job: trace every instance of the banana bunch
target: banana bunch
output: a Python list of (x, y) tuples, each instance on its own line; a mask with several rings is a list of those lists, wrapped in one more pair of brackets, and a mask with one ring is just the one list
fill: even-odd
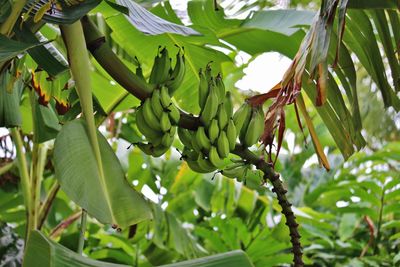
[[(176, 63), (173, 69), (171, 63), (172, 60), (169, 56), (168, 51), (165, 46), (162, 50), (158, 52), (154, 60), (154, 63), (150, 75), (149, 79), (149, 83), (154, 85), (157, 87), (166, 86), (168, 89), (170, 95), (172, 95), (179, 87), (182, 83), (184, 78), (185, 72), (185, 61), (184, 54), (180, 48), (176, 56)], [(143, 77), (139, 64), (139, 66), (136, 73), (139, 77)]]
[(173, 143), (177, 128), (176, 125), (178, 124), (180, 117), (180, 113), (176, 106), (173, 103), (169, 94), (168, 88), (162, 85), (161, 89), (156, 88), (152, 93), (151, 97), (145, 99), (137, 110), (136, 113), (136, 123), (139, 130), (147, 139), (148, 143), (136, 143), (137, 146), (144, 152), (149, 155), (156, 157), (163, 155), (170, 147)]
[(196, 131), (192, 131), (180, 128), (178, 130), (179, 137), (184, 146), (183, 155), (191, 169), (197, 172), (204, 173), (208, 173), (223, 168), (226, 164), (225, 160), (231, 151), (235, 148), (237, 136), (236, 128), (232, 118), (233, 112), (233, 106), (230, 92), (225, 92), (225, 88), (220, 73), (216, 77), (212, 77), (210, 65), (207, 65), (205, 73), (201, 69), (199, 73), (200, 81), (198, 91), (199, 95), (198, 99), (201, 110), (200, 117), (202, 124)]
[(233, 119), (236, 129), (239, 134), (239, 139), (241, 144), (246, 147), (250, 147), (258, 142), (264, 130), (264, 114), (261, 106), (255, 107), (251, 107), (248, 103), (244, 103), (234, 114)]

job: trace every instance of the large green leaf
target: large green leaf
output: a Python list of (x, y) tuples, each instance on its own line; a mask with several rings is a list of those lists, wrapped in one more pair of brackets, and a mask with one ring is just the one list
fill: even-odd
[[(40, 68), (44, 69), (49, 75), (53, 76), (57, 76), (58, 74), (68, 70), (68, 64), (66, 60), (62, 54), (52, 43), (45, 44), (47, 45), (31, 48), (33, 49), (28, 50), (29, 55), (33, 58)], [(25, 25), (20, 29), (15, 30), (18, 39), (24, 42), (35, 43), (42, 41), (47, 41), (47, 39), (39, 32), (35, 34), (30, 31), (26, 25)]]
[(33, 231), (30, 236), (26, 249), (23, 264), (24, 267), (68, 267), (72, 266), (79, 267), (123, 267), (128, 265), (120, 265), (97, 261), (84, 257), (58, 244), (53, 241), (46, 238), (41, 232), (37, 231)]
[(82, 120), (76, 120), (65, 124), (56, 139), (54, 153), (54, 163), (56, 176), (60, 183), (63, 191), (75, 202), (83, 208), (92, 216), (102, 223), (116, 224), (122, 227), (128, 226), (150, 218), (151, 218), (151, 210), (147, 203), (140, 194), (135, 191), (128, 183), (125, 179), (121, 165), (107, 141), (99, 132), (98, 134), (99, 144), (102, 161), (102, 165), (98, 167), (90, 141), (87, 134), (86, 125)]
[(202, 258), (187, 261), (171, 264), (161, 266), (165, 267), (218, 267), (222, 267), (226, 266), (233, 267), (251, 267), (253, 266), (245, 252), (239, 250), (233, 251), (219, 254)]
[(16, 41), (12, 39), (10, 39), (5, 36), (0, 34), (0, 62), (2, 62), (10, 59), (18, 55), (31, 48), (38, 46), (45, 44), (43, 43), (33, 42), (27, 43)]
[[(128, 267), (128, 265), (115, 264), (97, 261), (82, 256), (62, 246), (47, 238), (39, 231), (33, 231), (30, 236), (26, 249), (23, 265), (25, 267), (68, 267), (72, 266), (77, 267)], [(197, 259), (196, 259), (162, 266), (167, 267), (221, 267), (225, 266), (234, 267), (251, 267), (253, 266), (246, 254), (242, 251), (233, 251)]]
[[(101, 0), (90, 0), (80, 1), (76, 4), (71, 5), (70, 1), (61, 0), (61, 1), (56, 2), (61, 5), (62, 9), (56, 8), (52, 8), (50, 12), (45, 12), (43, 16), (43, 20), (50, 23), (57, 24), (71, 24), (76, 21), (80, 19), (101, 2)], [(25, 11), (28, 11), (31, 7), (30, 15), (34, 16), (40, 9), (43, 6), (49, 2), (48, 0), (41, 0), (37, 1), (30, 1), (25, 7)]]
[(138, 4), (132, 1), (128, 0), (117, 0), (117, 4), (118, 3), (128, 8), (129, 12), (128, 20), (133, 25), (140, 31), (146, 34), (155, 35), (166, 33), (172, 33), (184, 35), (199, 35), (199, 33), (192, 29), (183, 25), (176, 24), (163, 19), (146, 10)]

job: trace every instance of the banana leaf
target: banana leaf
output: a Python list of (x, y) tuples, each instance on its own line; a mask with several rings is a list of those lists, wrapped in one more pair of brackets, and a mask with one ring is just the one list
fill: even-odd
[(72, 200), (88, 212), (88, 214), (96, 218), (99, 222), (107, 224), (115, 224), (122, 228), (151, 218), (151, 210), (148, 204), (141, 195), (132, 188), (127, 182), (123, 171), (119, 161), (105, 138), (98, 131), (98, 138), (102, 161), (100, 166), (98, 166), (86, 129), (87, 126), (83, 120), (75, 120), (65, 124), (61, 130), (55, 141), (54, 156), (55, 175), (59, 181), (62, 189)]
[(34, 42), (30, 42), (28, 43), (16, 41), (12, 39), (10, 39), (5, 36), (0, 34), (0, 62), (3, 62), (8, 60), (20, 54), (29, 49), (38, 46), (46, 44), (44, 43)]
[[(30, 236), (26, 249), (23, 265), (25, 267), (68, 267), (72, 266), (77, 267), (128, 267), (128, 265), (115, 264), (98, 261), (84, 257), (66, 248), (45, 237), (40, 231), (33, 231)], [(253, 265), (246, 254), (242, 251), (238, 250), (201, 258), (191, 260), (172, 264), (162, 265), (166, 267), (205, 267), (221, 267), (225, 266), (234, 267), (252, 267)]]
[[(61, 0), (56, 3), (61, 5), (61, 9), (52, 7), (50, 11), (44, 13), (43, 18), (42, 16), (43, 21), (55, 24), (71, 24), (76, 21), (80, 19), (101, 2), (101, 0), (93, 0), (77, 1)], [(43, 6), (49, 2), (48, 0), (42, 0), (36, 1), (32, 0), (25, 6), (24, 11), (30, 10), (30, 15), (33, 16), (38, 13), (42, 6)]]

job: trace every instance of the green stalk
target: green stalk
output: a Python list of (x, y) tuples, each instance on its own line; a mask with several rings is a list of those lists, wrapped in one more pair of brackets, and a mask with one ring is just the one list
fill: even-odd
[[(83, 29), (80, 20), (70, 25), (61, 25), (60, 27), (67, 50), (69, 63), (72, 76), (75, 81), (76, 88), (80, 101), (84, 118), (86, 120), (88, 136), (90, 140), (97, 164), (101, 183), (103, 184), (102, 188), (106, 188), (104, 175), (104, 171), (102, 167), (102, 160), (97, 135), (97, 131), (93, 111), (92, 93), (90, 76), (91, 76), (89, 56), (87, 51)], [(110, 208), (112, 206), (107, 194), (105, 194), (106, 200), (109, 204)]]
[(2, 34), (8, 36), (9, 36), (21, 12), (27, 1), (25, 0), (18, 0), (14, 2), (11, 13), (4, 23), (1, 25), (0, 30), (0, 34)]
[(87, 221), (87, 214), (86, 210), (82, 209), (81, 220), (80, 226), (79, 239), (77, 251), (77, 253), (82, 254), (84, 246), (84, 241), (86, 229)]
[(2, 175), (7, 172), (14, 166), (14, 162), (9, 162), (11, 163), (6, 163), (4, 166), (0, 167), (0, 175)]
[(31, 209), (33, 209), (32, 214), (34, 214), (33, 223), (34, 223), (33, 228), (38, 229), (39, 220), (40, 216), (40, 203), (41, 187), (43, 175), (47, 153), (47, 148), (44, 144), (40, 144), (34, 143), (32, 157), (31, 173), (32, 183), (32, 204)]
[(23, 149), (23, 144), (21, 136), (17, 128), (11, 128), (10, 131), (15, 144), (18, 163), (18, 167), (20, 175), (22, 191), (23, 196), (25, 205), (27, 220), (27, 227), (26, 240), (29, 237), (30, 231), (34, 229), (34, 220), (35, 214), (29, 214), (33, 211), (31, 207), (32, 207), (31, 191), (30, 192), (31, 187), (29, 174), (28, 170), (28, 166), (24, 155), (25, 153)]
[(38, 225), (37, 229), (40, 230), (42, 227), (45, 221), (50, 210), (52, 204), (60, 188), (60, 185), (57, 180), (56, 181), (52, 186), (49, 191), (46, 198), (43, 203), (43, 204), (40, 208), (40, 210), (38, 220)]

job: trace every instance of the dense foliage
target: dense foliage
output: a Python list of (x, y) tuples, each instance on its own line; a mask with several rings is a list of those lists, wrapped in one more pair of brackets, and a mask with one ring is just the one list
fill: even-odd
[[(186, 10), (175, 11), (168, 1), (46, 1), (0, 0), (0, 121), (4, 134), (0, 139), (0, 266), (48, 266), (110, 266), (106, 262), (132, 266), (204, 266), (204, 261), (213, 266), (287, 266), (292, 264), (297, 228), (285, 222), (297, 219), (305, 266), (400, 266), (399, 235), (400, 164), (399, 113), (400, 108), (399, 13), (395, 1), (293, 1), (282, 7), (271, 1), (189, 1)], [(199, 104), (198, 89), (202, 73), (198, 70), (212, 65), (213, 75), (222, 81), (232, 97), (233, 110), (238, 110), (246, 101), (266, 114), (265, 125), (257, 124), (264, 132), (259, 143), (245, 150), (239, 145), (230, 148), (225, 163), (240, 163), (246, 169), (238, 178), (229, 178), (216, 168), (206, 174), (193, 171), (183, 151), (185, 146), (178, 137), (171, 139), (160, 158), (143, 153), (139, 144), (146, 136), (138, 125), (137, 115), (146, 97), (153, 93), (151, 84), (137, 78), (138, 68), (151, 82), (154, 56), (162, 51), (158, 46), (167, 47), (174, 66), (177, 61), (172, 55), (185, 56), (185, 76), (173, 96), (172, 105), (186, 111), (171, 127), (198, 128), (196, 117), (204, 112), (204, 104)], [(267, 72), (263, 78), (281, 82), (271, 89), (245, 91), (235, 87), (253, 60), (271, 50), (294, 60), (283, 77), (270, 77)], [(286, 190), (278, 189), (281, 180), (287, 190), (288, 205), (281, 201)], [(277, 182), (270, 174), (281, 173)], [(240, 58), (244, 55), (250, 59), (244, 62)], [(281, 213), (285, 206), (291, 211)], [(86, 46), (91, 56), (87, 59)]]

